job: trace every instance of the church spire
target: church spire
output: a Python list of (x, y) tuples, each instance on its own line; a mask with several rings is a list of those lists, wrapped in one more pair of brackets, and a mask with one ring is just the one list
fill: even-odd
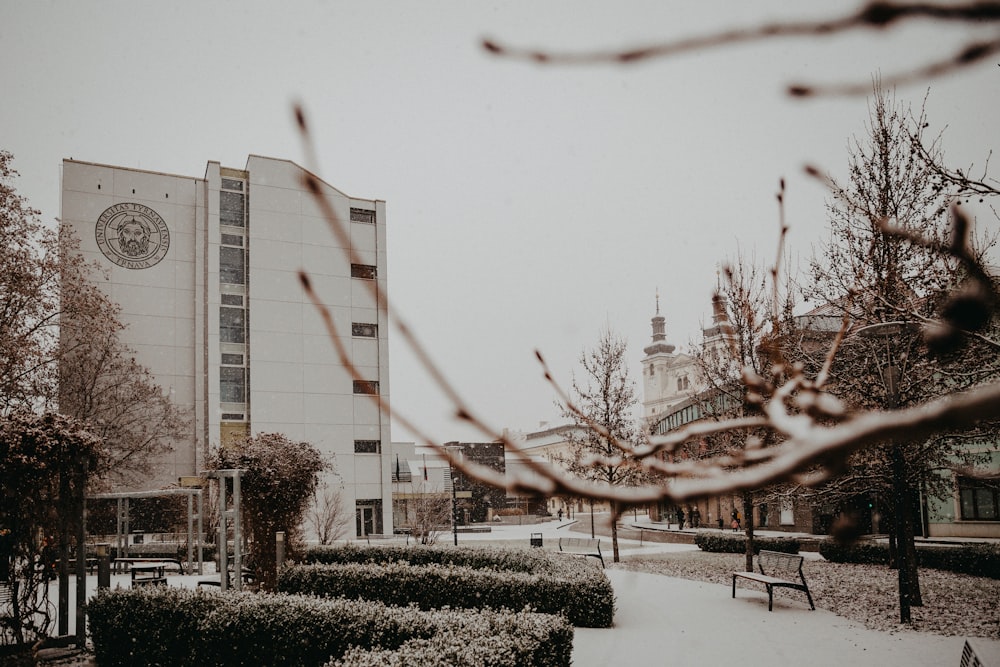
[(654, 354), (662, 352), (667, 354), (674, 352), (675, 346), (666, 343), (666, 329), (665, 318), (660, 313), (659, 291), (657, 287), (656, 294), (656, 315), (651, 319), (652, 331), (652, 344), (644, 349), (644, 353), (648, 356)]

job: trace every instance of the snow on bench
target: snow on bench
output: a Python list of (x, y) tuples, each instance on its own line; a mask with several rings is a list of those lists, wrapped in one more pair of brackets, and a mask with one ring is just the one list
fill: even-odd
[(585, 556), (595, 557), (599, 560), (604, 568), (604, 562), (600, 547), (600, 540), (591, 538), (572, 538), (560, 537), (558, 543), (561, 552)]
[[(802, 565), (804, 558), (802, 556), (773, 551), (761, 550), (757, 558), (758, 566), (760, 573), (750, 572), (733, 572), (732, 597), (735, 598), (737, 578), (741, 578), (764, 583), (768, 592), (769, 602), (768, 609), (772, 612), (773, 602), (773, 588), (784, 587), (805, 592), (809, 602), (810, 608), (814, 610), (815, 606), (802, 571)], [(799, 581), (792, 581), (795, 577)]]

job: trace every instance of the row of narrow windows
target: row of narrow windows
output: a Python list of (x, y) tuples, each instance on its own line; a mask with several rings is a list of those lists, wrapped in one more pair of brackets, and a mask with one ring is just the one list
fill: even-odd
[[(219, 273), (220, 284), (232, 286), (246, 286), (247, 249), (245, 240), (247, 189), (245, 181), (231, 178), (222, 178), (220, 196), (220, 224), (232, 229), (221, 234)], [(221, 352), (220, 381), (220, 403), (245, 404), (247, 400), (248, 374), (246, 355), (229, 350)], [(221, 297), (219, 329), (221, 343), (247, 345), (247, 315), (245, 299), (241, 294), (223, 293)], [(376, 323), (352, 322), (351, 336), (377, 339), (378, 327)], [(351, 278), (377, 279), (377, 266), (364, 264), (351, 264)], [(375, 224), (375, 211), (366, 209), (350, 208), (350, 220), (354, 222)], [(354, 381), (354, 394), (375, 395), (379, 394), (379, 383), (375, 381)], [(359, 453), (378, 452), (379, 441), (356, 441), (355, 450)], [(225, 414), (224, 418), (242, 420), (246, 415), (233, 412)]]

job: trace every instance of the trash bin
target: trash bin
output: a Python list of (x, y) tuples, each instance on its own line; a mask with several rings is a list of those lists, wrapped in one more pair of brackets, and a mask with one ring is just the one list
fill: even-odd
[(539, 547), (539, 548), (543, 546), (543, 533), (531, 533), (530, 540), (530, 546), (533, 547)]

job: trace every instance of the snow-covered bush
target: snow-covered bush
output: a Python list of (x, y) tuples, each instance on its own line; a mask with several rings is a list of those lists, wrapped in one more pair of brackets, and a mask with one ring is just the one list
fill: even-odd
[[(444, 563), (435, 562), (427, 556), (433, 550), (420, 547), (407, 550), (420, 562), (415, 564), (402, 559), (385, 562), (344, 562), (321, 565), (297, 565), (284, 568), (279, 574), (278, 589), (286, 593), (369, 599), (397, 605), (415, 604), (425, 610), (449, 607), (468, 608), (519, 609), (530, 608), (539, 612), (564, 614), (573, 625), (584, 627), (611, 627), (614, 610), (614, 592), (606, 576), (595, 564), (579, 559), (556, 558), (537, 551), (508, 551), (498, 559), (490, 559), (487, 554), (473, 554), (482, 550), (468, 549), (468, 554), (449, 557), (458, 550), (433, 549)], [(355, 550), (351, 553), (363, 557), (366, 550)]]
[(520, 667), (524, 665), (555, 666), (569, 665), (571, 661), (573, 630), (562, 620), (562, 627), (555, 627), (553, 620), (560, 617), (541, 614), (513, 614), (505, 612), (483, 611), (476, 614), (444, 610), (430, 613), (443, 625), (452, 631), (439, 633), (427, 639), (412, 639), (393, 649), (369, 650), (358, 648), (350, 650), (340, 659), (329, 663), (326, 667)]
[[(401, 649), (405, 664), (419, 665), (420, 646), (463, 647), (473, 664), (569, 666), (572, 647), (573, 628), (560, 616), (522, 612), (421, 611), (415, 607), (389, 607), (378, 602), (285, 595), (190, 591), (183, 589), (159, 588), (103, 591), (88, 606), (96, 660), (102, 667), (134, 665), (221, 665), (318, 666), (338, 659), (349, 652), (361, 664), (386, 664), (363, 657), (366, 651), (394, 653)], [(503, 646), (507, 662), (486, 662), (482, 656)]]
[[(700, 531), (695, 538), (695, 543), (702, 551), (722, 553), (745, 553), (746, 547), (746, 537), (741, 534), (721, 533), (706, 531)], [(797, 554), (800, 549), (800, 541), (795, 538), (781, 538), (754, 537), (754, 553), (758, 554), (760, 550), (767, 550), (793, 554)]]
[(344, 545), (311, 547), (304, 552), (301, 561), (308, 564), (374, 563), (390, 563), (402, 561), (415, 565), (438, 564), (465, 566), (474, 568), (531, 572), (544, 571), (551, 566), (552, 560), (547, 554), (536, 549), (509, 549), (490, 547), (456, 547), (388, 545), (358, 546), (349, 543)]

